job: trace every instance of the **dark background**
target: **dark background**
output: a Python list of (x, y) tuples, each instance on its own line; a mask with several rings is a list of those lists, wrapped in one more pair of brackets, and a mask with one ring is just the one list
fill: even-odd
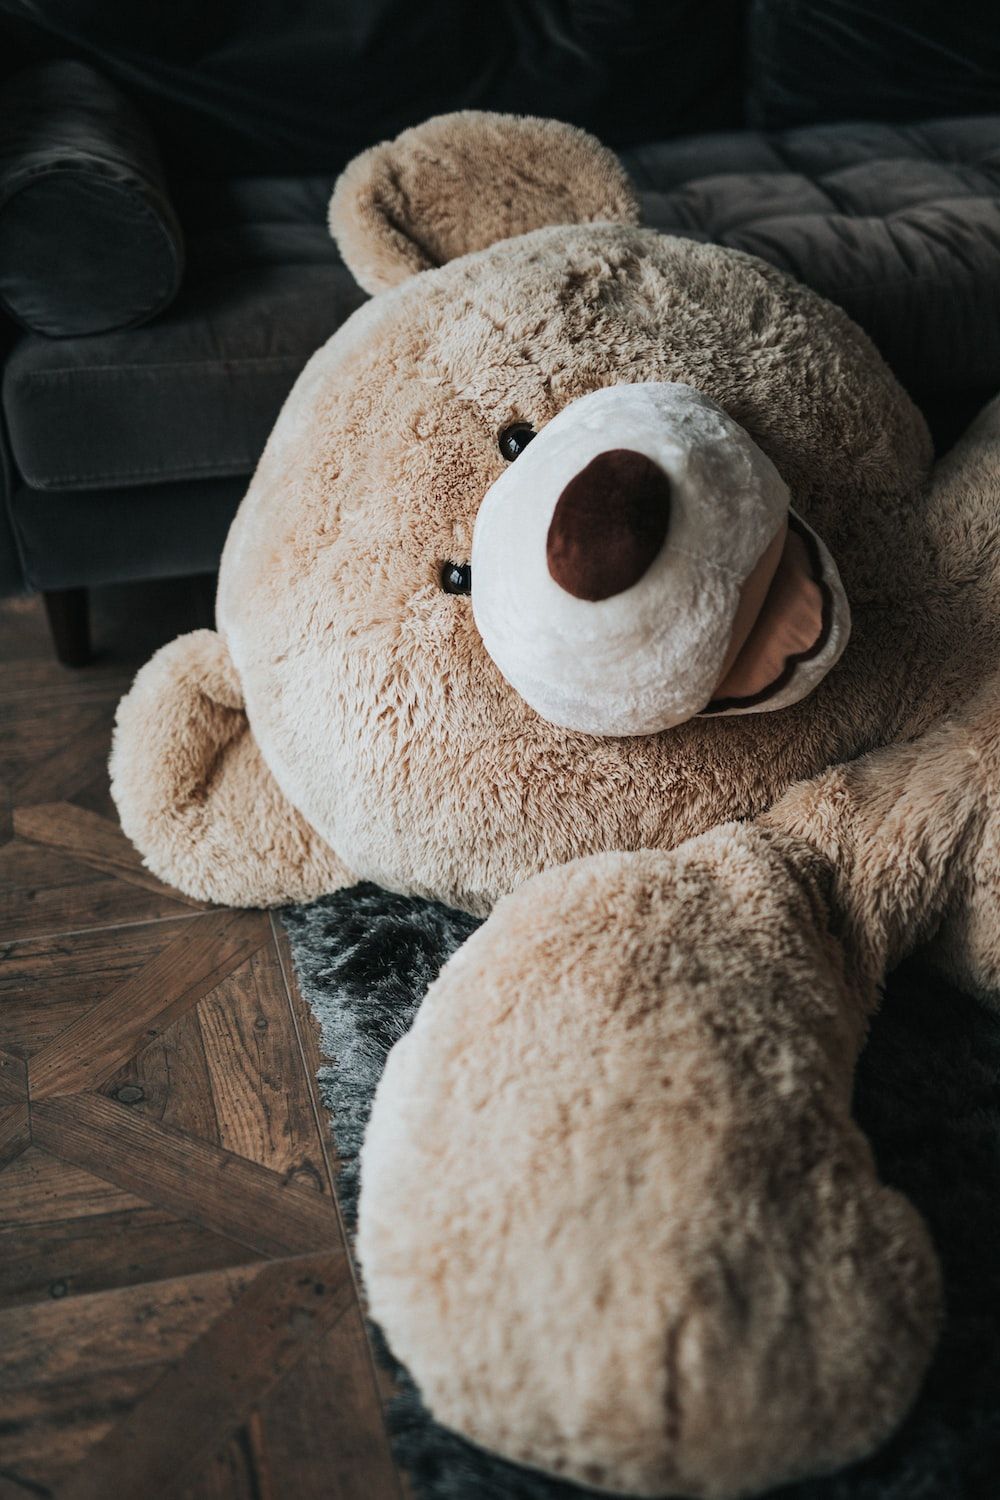
[(434, 113), (468, 106), (540, 113), (586, 125), (613, 146), (746, 124), (769, 129), (847, 118), (895, 120), (990, 112), (1000, 109), (1000, 21), (995, 3), (880, 0), (585, 0), (375, 0), (250, 0), (148, 0), (0, 0), (0, 43), (5, 72), (51, 57), (75, 57), (97, 65), (139, 103), (172, 169), (224, 174), (335, 171), (360, 149)]

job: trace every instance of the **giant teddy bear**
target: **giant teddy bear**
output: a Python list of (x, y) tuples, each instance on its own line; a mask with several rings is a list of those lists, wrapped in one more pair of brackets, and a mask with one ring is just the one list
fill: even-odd
[(893, 1430), (915, 1394), (934, 1343), (940, 1300), (936, 1258), (919, 1215), (880, 1179), (850, 1110), (852, 1072), (886, 967), (920, 944), (946, 973), (986, 998), (1000, 981), (1000, 406), (991, 406), (935, 468), (924, 421), (867, 339), (842, 312), (757, 258), (640, 229), (633, 193), (617, 160), (581, 131), (553, 122), (464, 112), (432, 121), (362, 155), (344, 172), (331, 202), (331, 230), (369, 300), (310, 361), (284, 407), (228, 539), (220, 573), (217, 629), (181, 637), (146, 665), (120, 709), (111, 769), (122, 824), (155, 872), (193, 896), (243, 906), (305, 900), (361, 877), (490, 916), (444, 969), (385, 1070), (365, 1142), (358, 1250), (373, 1312), (441, 1422), (509, 1458), (607, 1491), (734, 1497), (863, 1455)]

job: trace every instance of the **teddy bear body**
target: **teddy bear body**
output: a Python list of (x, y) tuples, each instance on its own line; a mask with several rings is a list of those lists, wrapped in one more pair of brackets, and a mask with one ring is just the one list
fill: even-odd
[[(731, 1496), (866, 1452), (906, 1410), (932, 1346), (937, 1297), (934, 1258), (916, 1213), (881, 1185), (849, 1113), (851, 1072), (885, 965), (936, 934), (942, 964), (984, 994), (1000, 975), (996, 667), (1000, 645), (1000, 414), (994, 406), (935, 470), (925, 423), (864, 336), (842, 312), (752, 257), (642, 231), (614, 159), (567, 127), (470, 115), (433, 123), (349, 167), (333, 205), (345, 255), (374, 296), (309, 363), (283, 410), (228, 540), (219, 582), (218, 631), (179, 640), (145, 668), (121, 711), (112, 772), (123, 823), (156, 871), (195, 895), (248, 905), (307, 898), (359, 877), (493, 916), (447, 967), (386, 1070), (365, 1149), (359, 1249), (375, 1312), (441, 1419), (506, 1455), (606, 1489)], [(442, 568), (468, 565), (479, 506), (506, 468), (498, 437), (519, 423), (537, 432), (591, 392), (641, 385), (693, 387), (750, 435), (836, 562), (854, 623), (840, 662), (801, 700), (776, 712), (694, 715), (657, 734), (596, 735), (550, 723), (517, 694), (484, 649), (468, 596), (442, 589)]]
[[(219, 622), (240, 678), (256, 740), (283, 791), (355, 875), (485, 913), (499, 896), (542, 868), (597, 850), (672, 846), (718, 822), (759, 812), (794, 781), (927, 722), (931, 683), (942, 705), (955, 702), (955, 684), (940, 677), (941, 644), (955, 639), (954, 622), (933, 609), (948, 582), (936, 573), (926, 508), (930, 447), (918, 414), (847, 318), (809, 293), (744, 257), (631, 229), (601, 226), (543, 230), (411, 280), (363, 309), (312, 361), (279, 423), (231, 534), (220, 577)], [(638, 382), (684, 380), (720, 402), (774, 461), (803, 513), (829, 542), (851, 598), (855, 637), (833, 680), (781, 718), (695, 719), (665, 735), (603, 740), (562, 731), (538, 719), (485, 659), (467, 601), (441, 593), (441, 562), (468, 560), (479, 501), (504, 466), (496, 436), (516, 417), (541, 427), (573, 398), (623, 378)]]

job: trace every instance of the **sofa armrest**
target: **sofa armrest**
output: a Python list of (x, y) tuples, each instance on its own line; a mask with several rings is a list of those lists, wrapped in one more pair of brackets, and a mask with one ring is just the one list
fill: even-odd
[(18, 324), (54, 337), (105, 332), (142, 323), (164, 309), (177, 293), (183, 269), (183, 243), (155, 146), (147, 127), (118, 89), (84, 63), (61, 60), (25, 70), (0, 85), (0, 304)]

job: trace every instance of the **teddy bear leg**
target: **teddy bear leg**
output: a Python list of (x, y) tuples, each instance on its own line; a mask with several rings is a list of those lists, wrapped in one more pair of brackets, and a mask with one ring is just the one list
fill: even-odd
[(351, 877), (334, 854), (285, 798), (265, 764), (249, 728), (239, 683), (222, 638), (211, 630), (201, 630), (181, 637), (162, 649), (143, 668), (119, 706), (110, 763), (113, 794), (123, 828), (142, 853), (149, 868), (162, 879), (195, 898), (236, 906), (268, 906), (311, 898), (350, 882)]
[(916, 1393), (935, 1338), (939, 1294), (936, 1258), (914, 1208), (878, 1181), (869, 1147), (850, 1117), (851, 1075), (876, 989), (830, 932), (829, 869), (810, 847), (779, 830), (728, 824), (671, 851), (597, 855), (542, 874), (505, 899), (432, 985), (411, 1032), (395, 1047), (378, 1090), (364, 1148), (358, 1249), (374, 1315), (440, 1421), (503, 1456), (602, 1489), (650, 1495), (736, 1497), (858, 1458), (891, 1432)]

